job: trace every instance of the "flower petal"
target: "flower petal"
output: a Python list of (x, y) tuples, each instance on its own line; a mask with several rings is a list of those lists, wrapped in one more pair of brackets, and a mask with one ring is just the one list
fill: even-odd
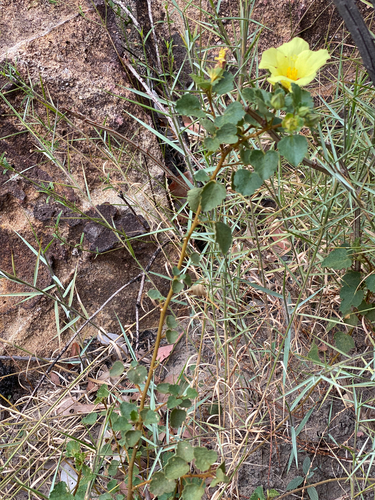
[(263, 52), (261, 60), (259, 64), (259, 68), (262, 69), (268, 69), (277, 67), (277, 57), (278, 49), (275, 48), (271, 48)]
[(289, 57), (293, 57), (297, 56), (302, 52), (309, 50), (309, 44), (304, 40), (298, 37), (296, 37), (291, 40), (291, 41), (284, 44), (279, 47), (278, 50), (282, 52), (285, 56)]
[(328, 52), (325, 48), (315, 52), (311, 51), (307, 51), (299, 55), (296, 61), (296, 67), (300, 75), (303, 76), (315, 72), (323, 66), (330, 57)]

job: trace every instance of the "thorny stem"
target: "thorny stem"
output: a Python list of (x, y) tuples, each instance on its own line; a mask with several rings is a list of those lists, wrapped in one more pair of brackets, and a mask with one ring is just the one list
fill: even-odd
[[(139, 414), (144, 408), (149, 387), (156, 367), (157, 355), (162, 336), (162, 331), (167, 313), (173, 294), (172, 284), (160, 313), (158, 329), (151, 362), (146, 382), (142, 394), (139, 410)], [(180, 271), (183, 264), (185, 257), (188, 244), (196, 227), (199, 225), (199, 216), (202, 208), (200, 203), (191, 226), (191, 227), (185, 237), (177, 267)], [(128, 471), (128, 487), (127, 500), (132, 500), (133, 496), (133, 484), (132, 486), (133, 473), (137, 451), (138, 451), (138, 445), (136, 444), (133, 449)], [(227, 156), (233, 148), (233, 146), (221, 150), (221, 157), (215, 170), (210, 179), (214, 180), (221, 169)], [(140, 418), (136, 426), (138, 431), (142, 429), (142, 422)]]

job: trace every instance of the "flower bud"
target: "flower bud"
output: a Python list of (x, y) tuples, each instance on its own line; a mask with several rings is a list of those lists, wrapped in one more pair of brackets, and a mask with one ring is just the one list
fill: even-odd
[(272, 107), (276, 110), (278, 110), (284, 107), (285, 102), (284, 95), (280, 93), (276, 93), (278, 94), (273, 95), (270, 101)]
[(298, 109), (298, 114), (300, 117), (304, 117), (311, 112), (311, 110), (310, 108), (306, 106), (303, 106)]
[(304, 124), (304, 120), (298, 116), (294, 116), (292, 113), (288, 113), (285, 117), (282, 122), (282, 126), (285, 130), (286, 132), (290, 133), (299, 131), (303, 126)]

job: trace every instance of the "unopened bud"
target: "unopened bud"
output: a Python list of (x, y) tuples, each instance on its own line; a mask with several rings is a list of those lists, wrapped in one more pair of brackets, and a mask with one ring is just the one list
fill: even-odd
[(284, 107), (285, 102), (284, 95), (280, 93), (276, 93), (278, 94), (273, 95), (270, 101), (272, 107), (276, 110), (278, 110)]
[(302, 128), (304, 124), (304, 120), (298, 116), (294, 116), (293, 114), (289, 113), (285, 116), (285, 117), (282, 122), (282, 126), (285, 130), (285, 131), (290, 133), (298, 131)]

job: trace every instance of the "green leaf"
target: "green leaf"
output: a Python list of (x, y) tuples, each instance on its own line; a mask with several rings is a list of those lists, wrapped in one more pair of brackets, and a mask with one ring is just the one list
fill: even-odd
[(270, 150), (265, 153), (259, 150), (252, 150), (249, 159), (251, 165), (254, 167), (255, 171), (263, 181), (268, 179), (276, 172), (278, 165), (279, 155), (276, 151)]
[(334, 337), (335, 343), (338, 349), (346, 354), (352, 349), (356, 346), (355, 345), (353, 338), (349, 335), (343, 332), (339, 331), (335, 333)]
[(226, 195), (226, 191), (225, 186), (215, 181), (210, 181), (202, 190), (201, 203), (203, 211), (208, 211), (213, 209), (217, 207), (225, 199)]
[(292, 91), (291, 94), (292, 100), (295, 108), (296, 108), (301, 104), (302, 94), (302, 90), (300, 86), (294, 83), (292, 83), (291, 86)]
[(278, 144), (278, 150), (286, 159), (290, 163), (294, 166), (297, 167), (299, 163), (303, 160), (306, 155), (308, 151), (308, 144), (307, 140), (304, 136), (300, 135), (294, 135), (282, 138)]
[(188, 191), (187, 195), (187, 199), (190, 209), (194, 212), (196, 212), (200, 203), (201, 198), (202, 188), (193, 188)]
[(195, 447), (194, 450), (195, 464), (197, 468), (203, 472), (207, 471), (211, 465), (215, 463), (217, 459), (217, 455), (216, 451), (208, 449), (204, 447)]
[(138, 430), (131, 430), (125, 433), (125, 440), (128, 447), (133, 447), (137, 444), (140, 439), (142, 435), (142, 432)]
[(185, 93), (180, 99), (176, 101), (176, 112), (181, 115), (201, 117), (204, 117), (205, 115), (201, 108), (201, 104), (197, 97), (189, 93)]
[(221, 222), (217, 222), (215, 225), (215, 240), (218, 245), (219, 245), (220, 249), (223, 254), (226, 254), (230, 248), (232, 243), (232, 236), (231, 229), (226, 224)]
[(267, 500), (270, 499), (272, 499), (278, 497), (280, 494), (277, 490), (273, 489), (269, 490), (267, 490), (267, 496), (268, 496)]
[(170, 409), (177, 407), (182, 401), (182, 399), (177, 397), (173, 395), (170, 395), (167, 401), (167, 408)]
[(178, 328), (179, 324), (175, 317), (176, 316), (170, 315), (168, 317), (167, 315), (166, 321), (167, 327), (170, 329), (174, 329)]
[(303, 483), (304, 479), (304, 478), (300, 476), (297, 476), (291, 480), (288, 484), (286, 488), (286, 491), (290, 491), (295, 489), (297, 488)]
[(73, 457), (77, 454), (80, 453), (80, 443), (76, 441), (68, 441), (66, 447), (66, 456), (69, 457)]
[(116, 419), (116, 420), (112, 425), (113, 430), (116, 432), (120, 431), (125, 432), (126, 432), (132, 429), (132, 424), (131, 424), (127, 421), (130, 419), (123, 417), (125, 416), (120, 416), (120, 417)]
[(149, 298), (153, 300), (162, 300), (163, 298), (163, 297), (159, 291), (155, 289), (150, 289), (152, 290), (149, 290), (147, 294), (148, 294)]
[(161, 393), (162, 394), (168, 394), (169, 392), (169, 388), (170, 384), (168, 383), (161, 383), (157, 385), (157, 391)]
[(194, 450), (190, 443), (186, 441), (179, 441), (177, 445), (176, 454), (187, 462), (191, 462), (194, 458)]
[(168, 461), (167, 465), (165, 467), (164, 471), (166, 479), (177, 479), (186, 474), (190, 471), (190, 467), (188, 463), (182, 458), (178, 456), (172, 456)]
[(170, 394), (174, 395), (175, 396), (179, 396), (180, 394), (180, 386), (177, 384), (170, 384), (169, 386), (169, 390)]
[(319, 500), (319, 497), (316, 488), (313, 486), (311, 486), (307, 488), (307, 492), (310, 499), (311, 500)]
[(309, 457), (306, 457), (304, 460), (302, 468), (305, 475), (307, 475), (309, 471), (311, 463), (311, 461)]
[(230, 124), (237, 125), (239, 121), (243, 119), (245, 112), (241, 103), (237, 101), (229, 104), (225, 111), (223, 115), (216, 117), (214, 123), (217, 128), (221, 128), (224, 124)]
[(172, 289), (175, 294), (176, 294), (180, 293), (183, 289), (184, 288), (184, 284), (180, 281), (176, 279), (175, 278), (172, 282)]
[(186, 397), (193, 399), (197, 397), (198, 396), (198, 392), (193, 388), (189, 387), (186, 392)]
[(371, 275), (366, 279), (366, 285), (369, 290), (374, 293), (375, 293), (375, 274)]
[(210, 176), (203, 170), (200, 170), (194, 174), (194, 177), (197, 182), (207, 183), (210, 179)]
[(101, 494), (98, 498), (98, 500), (113, 500), (113, 496), (109, 493), (103, 493), (105, 494)]
[(181, 273), (181, 272), (178, 268), (177, 266), (173, 266), (172, 268), (172, 272), (173, 276), (174, 276), (178, 277)]
[(262, 180), (256, 172), (252, 173), (245, 169), (241, 169), (234, 173), (232, 180), (232, 188), (236, 191), (244, 196), (251, 196), (262, 186), (263, 182)]
[(70, 499), (74, 500), (74, 498), (72, 494), (68, 491), (68, 488), (65, 482), (61, 481), (56, 485), (55, 486), (49, 497), (50, 500), (70, 500)]
[[(225, 124), (224, 124), (217, 130), (215, 138), (219, 143), (220, 144), (234, 144), (238, 141), (237, 130), (237, 126), (231, 123), (227, 123)], [(214, 150), (218, 149), (217, 146)]]
[(117, 377), (121, 375), (124, 371), (125, 369), (124, 364), (120, 361), (116, 361), (110, 370), (110, 376), (113, 377)]
[(189, 287), (191, 286), (192, 282), (191, 276), (187, 273), (186, 273), (183, 279), (184, 283)]
[(150, 492), (154, 495), (159, 497), (165, 493), (172, 493), (175, 489), (177, 483), (173, 480), (167, 479), (163, 472), (156, 472), (152, 477), (150, 484)]
[(173, 428), (176, 428), (181, 427), (186, 417), (186, 412), (185, 410), (177, 409), (176, 408), (172, 410), (170, 417), (170, 423)]
[(200, 89), (207, 90), (211, 88), (212, 86), (212, 84), (210, 80), (206, 80), (204, 77), (197, 75), (191, 74), (189, 75)]
[(192, 405), (192, 401), (191, 403), (190, 399), (186, 398), (184, 399), (183, 399), (179, 406), (183, 407), (184, 408), (190, 408)]
[(150, 409), (145, 409), (140, 412), (142, 420), (145, 425), (155, 424), (159, 422), (160, 418), (160, 416), (154, 411)]
[(349, 253), (349, 249), (345, 248), (338, 248), (332, 251), (331, 251), (329, 255), (322, 261), (322, 266), (337, 270), (346, 269), (352, 266), (352, 260)]
[(319, 352), (318, 347), (315, 343), (314, 340), (313, 342), (307, 356), (311, 361), (320, 363), (321, 361), (319, 356)]
[(361, 303), (363, 299), (364, 295), (364, 291), (357, 288), (361, 282), (361, 273), (354, 271), (348, 271), (345, 275), (342, 280), (343, 285), (340, 292), (340, 298), (342, 299), (340, 307), (340, 311), (346, 314), (350, 311), (351, 307), (358, 307)]
[(108, 475), (110, 476), (114, 476), (117, 472), (118, 468), (120, 464), (120, 461), (115, 459), (113, 460), (112, 460), (108, 468)]
[(131, 417), (132, 419), (132, 415), (135, 411), (138, 415), (138, 409), (136, 405), (132, 403), (124, 402), (123, 401), (120, 405), (120, 411), (122, 416), (129, 420)]
[(96, 422), (97, 418), (97, 414), (94, 412), (91, 413), (87, 415), (83, 418), (82, 419), (82, 423), (86, 425), (92, 425)]
[[(207, 132), (211, 134), (215, 134), (216, 132), (216, 128), (213, 122), (213, 121), (210, 120), (206, 118), (204, 118), (200, 120), (199, 121), (201, 125)], [(199, 172), (205, 172), (201, 170), (200, 170), (193, 176), (197, 179), (196, 180), (200, 181), (201, 180), (196, 178), (198, 177), (196, 177)], [(200, 182), (204, 182), (203, 180)]]
[(225, 475), (225, 473), (221, 470), (223, 469), (218, 468), (216, 472), (216, 476), (213, 480), (210, 485), (211, 488), (215, 486), (219, 483), (221, 482), (228, 483), (229, 481), (229, 477)]
[(102, 384), (97, 392), (97, 394), (96, 401), (100, 401), (107, 398), (109, 395), (108, 387), (107, 384)]
[(216, 94), (221, 95), (231, 92), (234, 88), (233, 79), (234, 81), (234, 75), (227, 71), (224, 71), (222, 78), (213, 82), (213, 90)]
[(192, 263), (192, 264), (197, 265), (201, 264), (200, 263), (201, 255), (198, 253), (194, 252), (190, 255), (190, 259)]
[(203, 142), (204, 146), (207, 150), (209, 152), (213, 152), (217, 151), (220, 147), (220, 142), (216, 137), (210, 138), (212, 137), (206, 137)]
[(169, 344), (173, 344), (177, 341), (179, 336), (179, 332), (175, 330), (170, 330), (169, 328), (166, 332), (166, 337)]
[(258, 486), (251, 496), (250, 499), (251, 500), (266, 500), (265, 496), (264, 495), (263, 486)]
[(127, 372), (127, 376), (129, 380), (133, 383), (137, 385), (141, 384), (146, 379), (147, 375), (147, 369), (143, 365), (139, 365), (134, 368), (132, 368)]
[(200, 500), (204, 494), (205, 489), (203, 485), (199, 485), (192, 483), (194, 484), (189, 484), (184, 487), (181, 498), (184, 500)]

